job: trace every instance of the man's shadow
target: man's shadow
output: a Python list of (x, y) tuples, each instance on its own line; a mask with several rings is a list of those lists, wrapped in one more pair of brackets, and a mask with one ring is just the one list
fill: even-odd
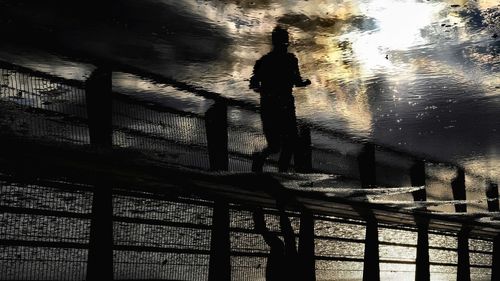
[[(266, 265), (266, 281), (283, 280), (291, 280), (314, 281), (315, 277), (314, 242), (314, 220), (311, 212), (300, 203), (295, 200), (292, 195), (285, 190), (272, 190), (271, 195), (276, 199), (276, 206), (279, 213), (279, 218), (280, 232), (276, 233), (272, 232), (267, 228), (263, 212), (260, 207), (254, 210), (253, 218), (255, 229), (264, 239), (270, 250)], [(289, 206), (293, 206), (300, 211), (300, 219), (299, 242), (297, 246), (296, 237), (289, 218), (285, 210), (285, 204)], [(283, 239), (279, 238), (280, 233)]]
[(266, 281), (283, 280), (292, 280), (296, 274), (292, 274), (290, 269), (296, 269), (299, 264), (299, 260), (294, 233), (290, 221), (283, 208), (284, 207), (278, 207), (279, 211), (281, 233), (283, 237), (282, 241), (277, 234), (270, 232), (266, 225), (262, 209), (256, 209), (253, 214), (253, 219), (256, 231), (261, 234), (270, 250), (266, 265)]

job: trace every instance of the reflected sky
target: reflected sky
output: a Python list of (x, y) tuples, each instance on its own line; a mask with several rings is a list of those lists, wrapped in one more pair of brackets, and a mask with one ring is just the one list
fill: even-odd
[[(500, 109), (499, 32), (499, 6), (497, 1), (417, 1), (413, 0), (357, 1), (240, 1), (185, 1), (176, 6), (203, 17), (207, 23), (220, 29), (230, 39), (217, 60), (209, 62), (194, 62), (187, 58), (182, 60), (189, 71), (177, 72), (177, 77), (231, 97), (258, 101), (258, 96), (249, 90), (247, 85), (255, 60), (270, 50), (269, 33), (276, 24), (287, 26), (292, 36), (291, 51), (297, 54), (303, 76), (312, 80), (313, 84), (309, 88), (295, 91), (298, 116), (315, 121), (326, 127), (351, 133), (406, 150), (458, 161), (479, 172), (490, 170), (494, 177), (500, 174), (498, 168), (500, 133), (500, 122), (497, 117)], [(172, 1), (162, 1), (168, 5), (174, 5)]]
[[(258, 102), (259, 96), (247, 87), (255, 61), (270, 50), (270, 32), (276, 24), (288, 27), (292, 43), (289, 50), (298, 56), (303, 77), (311, 79), (312, 83), (308, 88), (295, 90), (297, 116), (325, 127), (346, 132), (403, 150), (458, 162), (477, 172), (500, 178), (500, 118), (500, 57), (500, 6), (497, 0), (331, 0), (286, 1), (272, 0), (147, 0), (143, 1), (121, 0), (113, 10), (113, 21), (99, 25), (91, 21), (70, 22), (63, 12), (55, 18), (46, 4), (37, 8), (37, 16), (29, 20), (54, 24), (58, 32), (55, 41), (59, 46), (88, 51), (128, 63), (234, 98)], [(132, 77), (119, 77), (117, 86), (123, 88), (134, 84), (134, 90), (144, 85), (144, 93), (151, 92), (151, 88)], [(89, 70), (85, 68), (81, 75), (87, 76)], [(29, 40), (30, 44), (34, 43), (47, 44), (43, 42)], [(60, 72), (67, 73), (67, 63)], [(18, 54), (18, 58), (25, 59), (24, 54)], [(70, 73), (79, 73), (75, 68)]]

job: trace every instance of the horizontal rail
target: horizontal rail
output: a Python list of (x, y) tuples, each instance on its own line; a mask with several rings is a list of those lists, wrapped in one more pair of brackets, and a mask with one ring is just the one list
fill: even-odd
[[(146, 246), (126, 245), (113, 245), (113, 250), (120, 251), (146, 252), (169, 253), (204, 255), (210, 255), (210, 250), (183, 248), (161, 247)], [(0, 245), (5, 246), (16, 246), (37, 247), (60, 248), (87, 249), (89, 248), (89, 244), (66, 242), (33, 241), (0, 239)], [(320, 255), (313, 257), (318, 261), (335, 261), (358, 262), (363, 262), (363, 258), (332, 256), (325, 256)], [(260, 252), (230, 251), (231, 256), (240, 257), (268, 257), (269, 253)], [(402, 264), (415, 264), (415, 260), (405, 260), (381, 259), (379, 263)], [(448, 263), (430, 262), (430, 266), (456, 266), (456, 263)], [(491, 268), (490, 265), (471, 264), (470, 268)], [(36, 262), (40, 260), (32, 260)]]
[(64, 78), (54, 75), (48, 74), (48, 73), (35, 70), (15, 64), (4, 61), (0, 61), (0, 68), (2, 68), (26, 73), (43, 78), (64, 84), (78, 88), (83, 89), (85, 86), (85, 81)]
[(135, 218), (119, 216), (114, 216), (113, 219), (114, 222), (119, 222), (135, 224), (142, 224), (160, 226), (167, 226), (181, 228), (198, 229), (205, 230), (209, 230), (213, 227), (211, 225), (199, 224), (181, 222), (177, 222), (161, 220), (153, 219)]
[(81, 243), (70, 242), (48, 241), (32, 241), (24, 240), (4, 239), (0, 239), (0, 245), (5, 246), (14, 246), (29, 247), (60, 248), (89, 249), (89, 244)]
[(67, 218), (90, 219), (91, 217), (91, 213), (80, 213), (64, 211), (59, 211), (44, 209), (27, 208), (19, 207), (0, 206), (0, 212), (5, 213), (20, 214), (35, 215), (50, 216)]
[[(134, 224), (140, 224), (162, 226), (167, 226), (179, 228), (199, 229), (204, 230), (209, 230), (213, 227), (210, 225), (190, 223), (160, 220), (156, 219), (138, 218), (119, 216), (113, 216), (113, 221)], [(67, 218), (89, 219), (91, 218), (89, 213), (79, 213), (63, 211), (55, 211), (43, 209), (39, 209), (16, 207), (12, 207), (0, 206), (0, 212), (16, 214), (25, 214), (47, 216), (53, 216)], [(336, 241), (352, 243), (364, 243), (365, 239), (358, 239), (338, 237), (319, 235), (315, 235), (314, 239), (330, 241)], [(417, 248), (417, 244), (399, 243), (380, 241), (379, 245)], [(261, 234), (253, 229), (237, 227), (231, 227), (229, 231), (233, 232), (255, 234)], [(435, 246), (429, 246), (429, 249), (448, 251), (456, 251), (455, 248)], [(478, 250), (469, 250), (469, 252), (481, 254), (492, 255), (492, 253), (490, 252)], [(277, 235), (281, 235), (281, 233), (276, 231), (270, 231), (270, 233)], [(448, 234), (453, 237), (457, 235)], [(443, 233), (437, 233), (443, 236)], [(300, 235), (293, 234), (297, 237)]]

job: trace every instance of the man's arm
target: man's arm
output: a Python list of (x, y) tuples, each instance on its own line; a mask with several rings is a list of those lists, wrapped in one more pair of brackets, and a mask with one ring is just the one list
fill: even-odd
[(297, 87), (303, 87), (307, 86), (311, 84), (311, 81), (308, 79), (303, 80), (301, 76), (298, 64), (298, 59), (294, 56), (296, 55), (291, 54), (292, 59), (293, 75), (293, 84)]
[(261, 82), (260, 74), (260, 70), (262, 63), (261, 59), (257, 60), (254, 66), (252, 75), (250, 79), (249, 88), (255, 91), (256, 92), (260, 92)]

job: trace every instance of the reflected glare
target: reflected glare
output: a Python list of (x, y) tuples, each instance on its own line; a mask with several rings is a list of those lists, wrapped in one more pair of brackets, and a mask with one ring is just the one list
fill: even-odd
[(387, 0), (385, 1), (375, 1), (364, 4), (360, 4), (367, 16), (372, 17), (376, 20), (377, 26), (376, 30), (361, 33), (357, 32), (343, 35), (346, 39), (352, 41), (353, 53), (363, 65), (366, 71), (371, 71), (377, 68), (391, 66), (390, 60), (385, 58), (391, 51), (398, 50), (404, 50), (414, 46), (426, 44), (429, 41), (422, 36), (421, 30), (432, 23), (439, 8), (442, 4), (433, 4), (418, 2), (411, 0), (405, 1)]
[[(195, 13), (197, 22), (205, 22), (225, 32), (232, 42), (226, 46), (225, 55), (210, 63), (183, 61), (184, 70), (175, 74), (177, 78), (233, 98), (258, 102), (259, 96), (248, 89), (248, 82), (255, 60), (270, 50), (270, 32), (277, 23), (289, 28), (292, 42), (289, 50), (298, 56), (303, 76), (313, 82), (309, 88), (294, 91), (298, 118), (309, 120), (324, 127), (350, 133), (362, 138), (370, 138), (383, 144), (459, 162), (475, 153), (479, 162), (489, 154), (489, 147), (497, 147), (499, 135), (494, 129), (500, 126), (496, 117), (500, 101), (498, 66), (498, 45), (491, 37), (498, 28), (494, 16), (499, 10), (498, 0), (465, 1), (442, 1), (393, 0), (377, 1), (362, 0), (342, 1), (254, 1), (250, 2), (230, 1), (165, 1), (168, 5)], [(470, 123), (472, 119), (484, 120), (482, 131)], [(447, 142), (457, 139), (450, 146)]]

